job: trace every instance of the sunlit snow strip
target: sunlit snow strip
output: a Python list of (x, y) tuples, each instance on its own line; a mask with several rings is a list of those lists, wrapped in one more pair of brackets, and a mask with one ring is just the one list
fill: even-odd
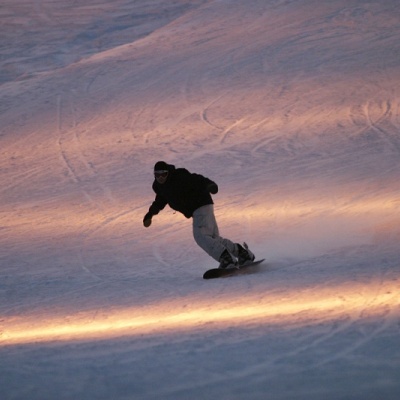
[[(369, 291), (367, 286), (356, 285), (351, 288), (330, 288), (329, 292), (322, 293), (316, 289), (314, 294), (288, 300), (277, 299), (270, 297), (261, 302), (257, 299), (248, 299), (244, 298), (241, 304), (226, 308), (211, 305), (205, 306), (201, 305), (186, 312), (173, 313), (171, 304), (161, 305), (155, 310), (144, 311), (137, 308), (128, 309), (111, 312), (99, 320), (93, 321), (91, 315), (83, 315), (69, 316), (62, 320), (51, 319), (38, 321), (30, 326), (22, 321), (20, 323), (10, 322), (8, 328), (6, 320), (0, 340), (0, 345), (22, 344), (40, 342), (81, 340), (90, 339), (105, 339), (121, 336), (134, 336), (146, 334), (158, 334), (165, 333), (172, 334), (177, 331), (193, 329), (207, 331), (217, 330), (229, 326), (243, 326), (247, 324), (284, 325), (304, 325), (334, 319), (341, 315), (351, 316), (356, 319), (361, 318), (364, 311), (368, 311), (369, 318), (389, 309), (400, 315), (400, 297), (395, 294), (398, 289), (385, 285), (385, 292), (377, 295), (373, 290)], [(144, 313), (140, 317), (136, 316), (140, 313)]]
[[(318, 201), (297, 197), (289, 197), (272, 201), (264, 201), (258, 205), (253, 204), (245, 210), (248, 216), (262, 220), (273, 217), (278, 218), (292, 218), (298, 216), (324, 214), (328, 212), (346, 216), (369, 214), (380, 216), (384, 214), (394, 215), (398, 212), (400, 207), (398, 197), (391, 194), (374, 199), (359, 199), (355, 200), (343, 199), (340, 205), (338, 201), (330, 203), (322, 200)], [(44, 232), (50, 233), (66, 229), (75, 229), (82, 226), (82, 220), (95, 226), (112, 222), (116, 224), (124, 220), (131, 221), (133, 213), (141, 214), (143, 209), (139, 208), (128, 212), (121, 212), (121, 206), (114, 208), (108, 207), (109, 214), (107, 218), (90, 208), (84, 211), (80, 202), (75, 205), (58, 203), (51, 208), (40, 210), (33, 207), (19, 212), (18, 215), (10, 214), (4, 217), (3, 225), (14, 229), (18, 228), (22, 230), (21, 235), (25, 233), (28, 238), (31, 231), (23, 231), (23, 227), (33, 223), (37, 226), (37, 221), (45, 221), (44, 227), (38, 227)], [(223, 196), (219, 201), (216, 208), (224, 208), (224, 216), (230, 218), (230, 214), (236, 214), (243, 209), (243, 204), (223, 204)], [(168, 214), (163, 214), (163, 219), (167, 218)], [(130, 209), (127, 204), (123, 209)], [(149, 199), (142, 201), (145, 203)]]

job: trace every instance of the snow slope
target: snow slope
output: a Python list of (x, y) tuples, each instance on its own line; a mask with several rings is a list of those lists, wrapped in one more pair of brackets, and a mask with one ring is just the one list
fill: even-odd
[[(0, 107), (1, 115), (0, 142), (0, 356), (0, 399), (293, 399), (398, 399), (400, 395), (400, 227), (400, 17), (396, 0), (296, 1), (285, 0), (105, 1), (4, 0), (1, 9)], [(152, 200), (152, 167), (159, 158), (203, 174), (220, 184), (215, 207), (221, 233), (235, 241), (246, 240), (257, 255), (268, 260), (257, 273), (212, 281), (203, 281), (202, 272), (216, 264), (192, 240), (190, 221), (166, 208), (146, 230), (141, 221)]]

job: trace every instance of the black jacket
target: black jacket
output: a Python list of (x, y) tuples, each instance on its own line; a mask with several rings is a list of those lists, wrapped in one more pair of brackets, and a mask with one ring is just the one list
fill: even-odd
[(169, 174), (166, 182), (161, 184), (154, 180), (152, 187), (157, 196), (149, 209), (150, 215), (156, 215), (168, 204), (171, 208), (184, 214), (186, 218), (190, 218), (195, 210), (205, 205), (214, 204), (210, 192), (217, 193), (218, 189), (217, 185), (209, 179), (199, 174), (191, 173), (187, 170), (183, 168), (176, 169), (174, 165), (168, 165)]

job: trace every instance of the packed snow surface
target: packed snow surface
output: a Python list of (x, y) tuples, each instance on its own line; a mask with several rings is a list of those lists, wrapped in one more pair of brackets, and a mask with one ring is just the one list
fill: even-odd
[[(400, 16), (398, 1), (392, 0), (194, 0), (84, 0), (3, 0), (0, 9), (0, 106), (1, 118), (0, 131), (0, 396), (1, 400), (104, 399), (249, 399), (399, 400), (400, 396)], [(214, 204), (221, 234), (235, 241), (246, 241), (258, 257), (267, 259), (255, 273), (205, 282), (201, 275), (217, 264), (193, 242), (190, 221), (166, 207), (146, 230), (141, 222), (155, 196), (151, 189), (153, 164), (160, 159), (209, 177), (220, 185)]]

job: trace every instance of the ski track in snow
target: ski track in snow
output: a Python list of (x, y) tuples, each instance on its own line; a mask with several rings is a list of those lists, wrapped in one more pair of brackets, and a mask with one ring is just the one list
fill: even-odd
[[(0, 9), (2, 24), (0, 163), (0, 309), (1, 399), (180, 399), (328, 399), (397, 400), (400, 395), (399, 209), (400, 127), (399, 21), (396, 2), (360, 1), (314, 2), (207, 0), (169, 2), (147, 1), (27, 2), (6, 0)], [(267, 259), (256, 273), (205, 282), (201, 274), (215, 263), (193, 243), (190, 221), (166, 207), (145, 230), (141, 221), (152, 201), (152, 167), (159, 158), (212, 178), (220, 185), (214, 204), (222, 236), (247, 241), (258, 256)]]

